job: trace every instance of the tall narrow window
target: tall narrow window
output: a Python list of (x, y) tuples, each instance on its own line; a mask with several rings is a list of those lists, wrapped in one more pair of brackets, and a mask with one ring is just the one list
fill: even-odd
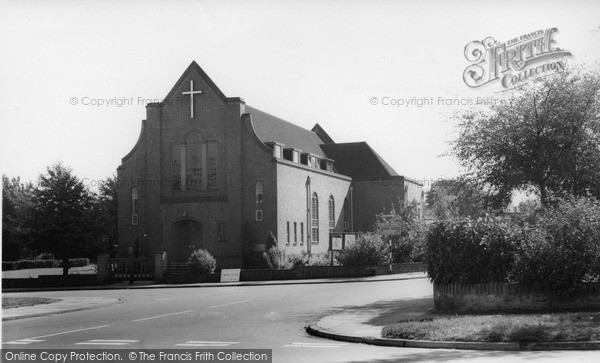
[(333, 196), (329, 197), (328, 207), (329, 233), (334, 232), (335, 228), (335, 204)]
[(171, 182), (172, 190), (197, 190), (216, 189), (218, 181), (218, 156), (217, 141), (215, 140), (204, 142), (201, 135), (197, 132), (192, 132), (186, 138), (184, 144), (173, 144), (171, 152)]
[(201, 135), (194, 131), (193, 133), (189, 134), (186, 140), (185, 149), (185, 189), (190, 190), (204, 189), (203, 186), (203, 174), (204, 168), (203, 147)]
[(225, 240), (224, 236), (225, 232), (224, 223), (223, 221), (219, 221), (217, 227), (217, 241), (220, 242), (224, 242)]
[(288, 245), (289, 247), (290, 241), (290, 221), (286, 222), (286, 245)]
[(134, 225), (138, 225), (138, 191), (136, 187), (133, 187), (131, 191), (131, 224)]
[(303, 245), (304, 241), (304, 225), (302, 221), (300, 224), (300, 245)]
[(184, 160), (184, 152), (185, 148), (180, 144), (174, 144), (172, 148), (172, 153), (171, 176), (172, 190), (182, 190), (182, 160)]
[(311, 243), (319, 243), (319, 212), (318, 197), (316, 193), (313, 193), (312, 197), (311, 220)]
[(294, 222), (293, 225), (293, 230), (294, 236), (293, 241), (295, 246), (297, 243), (297, 222)]
[(343, 209), (344, 229), (345, 232), (349, 232), (350, 230), (350, 211), (348, 199), (347, 197), (344, 201)]
[(217, 141), (207, 141), (207, 163), (208, 173), (207, 184), (207, 188), (212, 189), (217, 188), (217, 160), (218, 162), (217, 155), (218, 157), (217, 148)]
[(255, 185), (255, 195), (256, 201), (255, 216), (255, 220), (258, 221), (262, 221), (263, 219), (263, 182), (261, 181), (257, 181)]

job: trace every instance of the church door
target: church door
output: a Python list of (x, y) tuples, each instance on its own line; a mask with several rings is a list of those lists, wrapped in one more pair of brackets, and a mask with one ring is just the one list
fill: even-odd
[(176, 256), (175, 260), (179, 262), (186, 262), (193, 251), (202, 247), (202, 226), (200, 222), (190, 219), (179, 221), (174, 224), (174, 244), (173, 252)]

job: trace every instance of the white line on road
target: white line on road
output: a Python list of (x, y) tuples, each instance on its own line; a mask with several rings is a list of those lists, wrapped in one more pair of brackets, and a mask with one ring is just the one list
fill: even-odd
[(187, 341), (189, 342), (178, 344), (175, 345), (177, 346), (194, 347), (223, 347), (235, 344), (239, 344), (239, 342), (233, 342), (211, 341)]
[(223, 304), (211, 306), (207, 307), (209, 308), (213, 308), (225, 306), (236, 304), (242, 303), (250, 301), (252, 301), (252, 299), (247, 299), (249, 300), (245, 300), (234, 302)]
[(177, 313), (164, 314), (162, 315), (145, 318), (133, 320), (131, 321), (135, 322), (144, 321), (169, 316), (181, 314), (192, 312), (192, 310), (187, 310), (189, 311), (175, 312)]
[(284, 347), (305, 348), (339, 348), (343, 346), (346, 346), (348, 344), (340, 343), (316, 343), (304, 342), (300, 342), (298, 343), (294, 343), (286, 345), (284, 345)]
[(96, 339), (92, 340), (89, 340), (89, 342), (116, 342), (133, 343), (140, 341), (138, 340), (130, 340), (112, 339), (107, 339), (109, 340), (101, 339)]
[(110, 340), (94, 339), (96, 340), (91, 340), (84, 342), (75, 343), (75, 345), (110, 345), (121, 346), (129, 344), (138, 342), (140, 340)]
[(52, 334), (40, 336), (35, 337), (27, 339), (22, 339), (25, 340), (35, 340), (41, 338), (51, 337), (61, 335), (73, 333), (83, 331), (97, 329), (104, 328), (109, 326), (111, 325), (101, 325), (103, 326), (99, 326), (93, 327), (80, 329), (63, 332)]
[(22, 340), (17, 340), (4, 343), (3, 344), (23, 345), (29, 344), (37, 342), (42, 342), (46, 340), (34, 339), (20, 339)]

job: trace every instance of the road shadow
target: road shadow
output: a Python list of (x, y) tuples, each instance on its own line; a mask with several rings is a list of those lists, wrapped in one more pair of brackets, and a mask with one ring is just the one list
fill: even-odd
[(323, 315), (331, 315), (341, 313), (355, 315), (368, 315), (373, 317), (363, 323), (375, 326), (383, 326), (401, 321), (423, 318), (429, 316), (434, 307), (433, 297), (415, 298), (388, 300), (379, 301), (371, 304), (358, 306), (354, 305), (339, 307)]
[[(521, 360), (530, 360), (534, 362), (546, 362), (551, 359), (555, 359), (566, 352), (558, 352), (526, 351), (518, 352), (496, 351), (484, 351), (464, 350), (428, 349), (417, 352), (405, 354), (400, 353), (393, 357), (382, 359), (351, 360), (347, 363), (383, 363), (406, 362), (478, 362), (483, 360), (494, 359), (509, 362), (517, 358)], [(406, 348), (397, 348), (401, 350)]]

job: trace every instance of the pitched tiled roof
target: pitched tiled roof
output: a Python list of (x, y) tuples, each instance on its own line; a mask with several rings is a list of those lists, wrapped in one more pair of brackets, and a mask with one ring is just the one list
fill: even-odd
[(315, 132), (307, 130), (303, 128), (259, 110), (247, 105), (245, 107), (246, 113), (251, 114), (253, 126), (259, 139), (264, 143), (276, 141), (282, 143), (287, 147), (294, 147), (303, 150), (303, 152), (309, 152), (321, 156), (326, 156), (319, 145), (325, 143)]
[(382, 177), (399, 176), (390, 165), (385, 162), (382, 157), (377, 154), (366, 142), (357, 142), (353, 143), (323, 144), (321, 146), (327, 157), (333, 159), (336, 170), (341, 174), (349, 176), (355, 179), (362, 179), (374, 177)]

